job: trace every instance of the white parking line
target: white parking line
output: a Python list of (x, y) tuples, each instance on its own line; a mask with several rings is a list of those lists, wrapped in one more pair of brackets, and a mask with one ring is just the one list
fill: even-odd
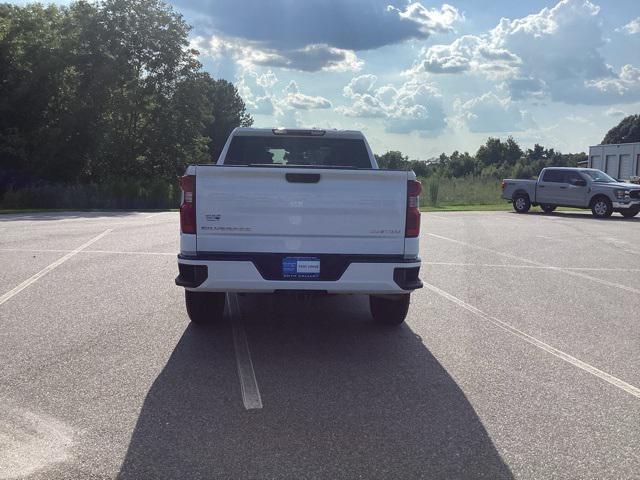
[(4, 304), (8, 300), (59, 266), (92, 244), (99, 240), (112, 231), (112, 229), (108, 229), (99, 235), (93, 238), (84, 244), (74, 250), (71, 251), (59, 259), (32, 276), (11, 290), (0, 297), (0, 305)]
[(241, 315), (237, 294), (231, 293), (227, 295), (227, 303), (231, 317), (234, 345), (236, 356), (237, 367), (241, 388), (243, 403), (246, 409), (262, 409), (263, 406), (254, 370), (248, 343)]
[[(155, 252), (133, 251), (100, 250), (87, 249), (77, 253), (90, 253), (113, 254), (138, 255), (168, 256), (177, 256), (177, 253), (173, 252)], [(0, 248), (0, 252), (13, 252), (36, 253), (45, 253), (54, 252), (58, 253), (63, 252), (72, 252), (72, 250), (62, 249), (30, 249)]]
[(156, 213), (143, 217), (146, 219), (148, 219), (153, 218), (157, 216), (169, 213), (175, 213), (177, 212), (164, 211), (162, 212)]
[(562, 270), (585, 271), (619, 272), (640, 272), (640, 269), (634, 268), (608, 268), (586, 267), (562, 267), (548, 266), (526, 265), (502, 264), (482, 264), (458, 262), (433, 262), (423, 261), (422, 265), (462, 266), (494, 268), (526, 269), (553, 270), (564, 269)]
[(538, 267), (543, 267), (577, 277), (582, 278), (604, 285), (638, 294), (640, 294), (640, 290), (629, 286), (605, 280), (582, 273), (574, 270), (570, 270), (563, 267), (556, 267), (548, 265), (532, 260), (502, 252), (472, 244), (462, 241), (434, 234), (428, 233), (427, 235), (437, 238), (455, 243), (479, 250), (489, 252), (503, 257), (537, 266)]
[(456, 304), (477, 316), (537, 347), (603, 380), (640, 399), (640, 389), (591, 365), (541, 341), (530, 335), (503, 321), (489, 315), (462, 300), (443, 290), (430, 284), (423, 282), (424, 287)]

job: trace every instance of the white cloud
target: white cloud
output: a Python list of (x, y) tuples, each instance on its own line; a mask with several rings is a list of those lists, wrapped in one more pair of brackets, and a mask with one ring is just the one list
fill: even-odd
[(377, 76), (370, 74), (365, 74), (355, 77), (353, 77), (347, 86), (343, 90), (344, 95), (348, 97), (352, 97), (359, 94), (364, 94), (367, 92), (369, 92), (377, 80)]
[(324, 109), (331, 108), (332, 105), (330, 101), (323, 97), (319, 96), (311, 96), (300, 93), (299, 88), (296, 82), (292, 80), (285, 89), (286, 96), (283, 100), (283, 104), (290, 108), (303, 110), (318, 109)]
[[(410, 39), (427, 39), (431, 34), (451, 32), (455, 23), (463, 20), (463, 16), (455, 7), (445, 4), (438, 8), (426, 8), (421, 2), (401, 0), (334, 0), (330, 1), (252, 0), (239, 6), (237, 2), (226, 0), (173, 0), (173, 4), (198, 16), (197, 35), (214, 35), (227, 38), (237, 38), (259, 45), (264, 49), (279, 52), (283, 50), (299, 50), (311, 45), (321, 44), (343, 50), (354, 51), (370, 50), (403, 42)], [(388, 4), (405, 4), (398, 8)]]
[(640, 33), (640, 17), (638, 17), (633, 20), (632, 20), (627, 24), (619, 28), (615, 31), (624, 32), (628, 34), (636, 34)]
[(488, 92), (481, 96), (463, 103), (459, 101), (455, 107), (461, 119), (467, 126), (470, 131), (476, 133), (492, 133), (515, 132), (522, 131), (534, 126), (534, 122), (526, 111), (520, 109), (512, 102), (510, 98), (499, 98), (493, 92)]
[(270, 88), (274, 86), (278, 81), (278, 80), (275, 74), (270, 70), (268, 72), (258, 77), (258, 85), (259, 85), (264, 88)]
[(387, 106), (378, 98), (369, 94), (362, 94), (354, 98), (352, 104), (347, 107), (341, 106), (336, 108), (336, 111), (350, 117), (369, 118), (384, 118), (388, 116)]
[(299, 88), (296, 82), (292, 80), (287, 85), (284, 89), (283, 92), (288, 95), (291, 95), (299, 93)]
[(276, 113), (275, 98), (270, 90), (278, 81), (277, 77), (270, 71), (261, 75), (251, 70), (246, 70), (239, 75), (236, 84), (240, 95), (243, 99), (250, 113), (254, 114), (271, 115)]
[(637, 96), (640, 92), (640, 69), (636, 68), (628, 64), (622, 67), (619, 74), (612, 78), (607, 78), (595, 81), (587, 82), (587, 85), (607, 95), (608, 98), (617, 98), (622, 102), (629, 96)]
[(601, 51), (606, 42), (599, 15), (600, 8), (587, 0), (562, 0), (552, 8), (544, 8), (537, 13), (513, 20), (502, 18), (496, 27), (482, 35), (465, 35), (446, 45), (436, 45), (423, 49), (408, 74), (419, 75), (423, 73), (478, 74), (493, 80), (501, 80), (513, 100), (548, 98), (552, 100), (572, 104), (609, 104), (640, 99), (640, 84), (637, 80), (637, 68), (629, 64), (617, 72), (606, 63)]
[(275, 118), (275, 127), (281, 127), (290, 128), (301, 127), (303, 123), (300, 114), (298, 110), (292, 109), (281, 109), (276, 112)]
[(608, 108), (610, 109), (606, 110), (605, 114), (610, 117), (618, 117), (627, 116), (628, 114), (624, 111), (619, 109), (613, 108)]
[(394, 86), (390, 85), (385, 85), (375, 90), (375, 97), (379, 99), (382, 102), (386, 104), (390, 104), (398, 97), (398, 92)]
[(340, 72), (361, 70), (363, 63), (353, 51), (337, 48), (324, 44), (312, 44), (299, 49), (275, 49), (266, 47), (260, 43), (234, 37), (221, 37), (216, 35), (208, 37), (198, 36), (192, 39), (191, 47), (199, 51), (201, 55), (209, 56), (214, 59), (230, 58), (242, 67), (246, 69), (258, 66), (262, 66), (311, 72), (322, 71)]
[(285, 88), (280, 91), (274, 89), (279, 82), (275, 74), (270, 70), (263, 74), (259, 74), (252, 70), (244, 70), (238, 76), (236, 84), (239, 92), (246, 104), (249, 112), (256, 115), (273, 116), (278, 126), (285, 126), (292, 127), (299, 126), (301, 122), (299, 111), (303, 110), (324, 109), (332, 108), (331, 102), (324, 97), (308, 95), (301, 92), (298, 84), (294, 81), (290, 81)]
[(383, 118), (386, 131), (393, 133), (406, 133), (417, 131), (423, 135), (430, 136), (439, 134), (446, 126), (446, 117), (442, 104), (442, 98), (432, 85), (420, 82), (414, 79), (409, 80), (398, 89), (388, 84), (377, 89), (373, 88), (377, 79), (375, 75), (362, 75), (353, 78), (343, 90), (344, 96), (351, 100), (351, 105), (338, 107), (336, 111), (350, 117), (371, 118)]
[(413, 22), (418, 26), (419, 30), (428, 35), (434, 33), (447, 33), (453, 31), (453, 24), (464, 19), (463, 15), (454, 7), (447, 4), (443, 4), (440, 9), (429, 9), (425, 7), (419, 2), (408, 3), (404, 11), (390, 5), (386, 9), (391, 12), (396, 12), (401, 19)]
[(490, 75), (492, 71), (497, 74), (513, 72), (515, 68), (521, 61), (519, 57), (503, 48), (499, 48), (491, 44), (486, 38), (473, 35), (465, 35), (446, 45), (435, 45), (422, 50), (418, 58), (408, 73), (417, 74), (424, 72), (433, 73), (459, 73), (469, 71), (484, 72)]
[(570, 122), (581, 124), (592, 124), (592, 122), (587, 118), (586, 117), (574, 114), (570, 114), (566, 116), (565, 115), (565, 119)]

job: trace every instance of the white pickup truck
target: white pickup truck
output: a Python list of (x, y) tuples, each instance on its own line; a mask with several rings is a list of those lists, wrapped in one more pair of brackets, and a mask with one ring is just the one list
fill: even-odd
[(297, 293), (308, 294), (368, 294), (372, 318), (383, 324), (401, 324), (406, 317), (411, 291), (423, 287), (419, 276), (420, 184), (412, 171), (380, 170), (362, 133), (355, 131), (236, 128), (231, 134), (216, 164), (190, 165), (181, 179), (182, 199), (180, 211), (181, 231), (176, 284), (185, 288), (186, 308), (191, 320), (197, 324), (214, 322), (222, 318), (227, 292)]

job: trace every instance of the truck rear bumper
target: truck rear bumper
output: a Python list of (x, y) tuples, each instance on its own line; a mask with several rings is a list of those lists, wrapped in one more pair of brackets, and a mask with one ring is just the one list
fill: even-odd
[(278, 279), (281, 274), (277, 267), (283, 255), (277, 254), (239, 254), (218, 254), (194, 257), (178, 256), (178, 264), (180, 273), (176, 279), (176, 284), (193, 291), (226, 292), (259, 292), (268, 293), (287, 290), (298, 291), (309, 291), (336, 294), (388, 294), (407, 293), (423, 286), (419, 277), (420, 259), (409, 260), (394, 256), (332, 255), (321, 258), (322, 279)]

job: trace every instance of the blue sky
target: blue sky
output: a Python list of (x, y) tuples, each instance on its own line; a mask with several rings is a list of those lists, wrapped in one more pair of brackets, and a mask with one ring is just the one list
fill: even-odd
[(424, 159), (455, 150), (474, 152), (488, 136), (513, 136), (525, 147), (538, 143), (566, 152), (578, 152), (600, 142), (607, 130), (627, 114), (640, 113), (640, 0), (485, 1), (479, 0), (451, 0), (451, 4), (392, 0), (170, 0), (192, 26), (191, 39), (207, 72), (236, 83), (258, 127), (285, 126), (362, 129), (375, 151), (400, 150), (412, 158)]
[(201, 53), (201, 60), (211, 74), (236, 82), (258, 126), (309, 126), (363, 129), (376, 152), (399, 149), (413, 158), (426, 159), (443, 152), (474, 150), (489, 136), (513, 136), (527, 147), (537, 142), (564, 151), (583, 151), (600, 140), (625, 114), (640, 113), (640, 2), (636, 0), (596, 1), (577, 0), (549, 1), (453, 1), (449, 4), (392, 0), (249, 0), (173, 0), (174, 5), (194, 27), (191, 42)]

